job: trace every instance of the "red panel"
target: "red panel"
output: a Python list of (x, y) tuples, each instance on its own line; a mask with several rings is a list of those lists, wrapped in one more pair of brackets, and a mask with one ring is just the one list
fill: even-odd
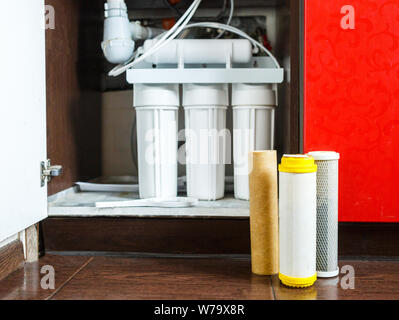
[[(399, 35), (399, 0), (305, 0), (305, 98), (304, 121), (304, 152), (315, 150), (333, 150), (341, 153), (340, 170), (340, 221), (399, 222)], [(355, 30), (345, 30), (341, 28), (341, 8), (345, 5), (352, 5), (355, 10)]]

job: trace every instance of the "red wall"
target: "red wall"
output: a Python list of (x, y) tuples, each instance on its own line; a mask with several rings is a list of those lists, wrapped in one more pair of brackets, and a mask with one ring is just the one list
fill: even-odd
[[(305, 0), (305, 68), (304, 151), (321, 150), (333, 150), (341, 153), (340, 168), (340, 198), (339, 215), (340, 221), (399, 222), (399, 0)], [(343, 5), (352, 5), (355, 10), (355, 30), (345, 30), (341, 28), (341, 19), (345, 16), (340, 12)]]

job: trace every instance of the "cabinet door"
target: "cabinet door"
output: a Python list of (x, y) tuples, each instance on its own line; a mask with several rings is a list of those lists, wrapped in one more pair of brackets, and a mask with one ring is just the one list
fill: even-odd
[(0, 241), (36, 223), (47, 216), (47, 187), (41, 187), (40, 171), (41, 161), (46, 160), (46, 111), (45, 88), (45, 41), (44, 0), (13, 0), (2, 2), (2, 16), (0, 20), (0, 37), (1, 41), (0, 60), (1, 65), (0, 88), (0, 168), (1, 175), (0, 186)]
[(305, 0), (305, 74), (304, 119), (304, 151), (319, 150), (334, 150), (341, 153), (340, 168), (340, 194), (339, 217), (341, 221), (384, 222), (399, 222), (398, 180), (399, 172), (399, 9), (399, 2), (390, 0)]

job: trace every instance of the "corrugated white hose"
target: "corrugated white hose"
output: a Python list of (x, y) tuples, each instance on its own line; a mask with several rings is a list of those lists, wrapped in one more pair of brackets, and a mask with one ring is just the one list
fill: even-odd
[(123, 65), (119, 65), (113, 69), (109, 72), (109, 76), (117, 76), (121, 74), (130, 68), (137, 64), (141, 62), (153, 54), (172, 40), (175, 39), (189, 22), (194, 15), (202, 0), (195, 0), (189, 8), (185, 13), (174, 26), (167, 32), (160, 36), (160, 40), (156, 44), (133, 61), (127, 64)]
[(224, 24), (213, 22), (201, 22), (197, 23), (190, 24), (184, 27), (184, 29), (186, 29), (198, 27), (208, 28), (223, 29), (225, 30), (236, 34), (243, 38), (248, 39), (254, 46), (259, 48), (265, 52), (266, 52), (268, 56), (272, 59), (277, 68), (281, 68), (280, 65), (277, 60), (272, 53), (259, 42), (252, 38), (247, 34), (241, 30), (238, 29), (234, 27)]

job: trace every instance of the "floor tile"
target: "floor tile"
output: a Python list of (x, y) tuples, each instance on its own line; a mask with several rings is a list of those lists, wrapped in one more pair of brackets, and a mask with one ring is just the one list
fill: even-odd
[[(41, 258), (39, 262), (32, 263), (28, 263), (22, 268), (16, 271), (0, 282), (0, 300), (11, 300), (15, 299), (32, 300), (37, 300), (46, 299), (56, 292), (60, 287), (64, 285), (67, 280), (88, 261), (89, 257), (59, 256), (46, 255), (45, 257)], [(42, 267), (47, 265), (54, 267), (55, 281), (55, 290), (50, 289), (46, 290), (41, 288), (41, 278), (47, 274), (41, 274)]]
[(250, 263), (249, 259), (212, 259), (128, 258), (116, 258), (96, 257), (93, 261), (63, 288), (60, 292), (55, 295), (53, 299), (172, 299), (273, 299), (270, 277), (259, 277), (251, 274)]
[[(263, 300), (276, 299), (332, 300), (339, 299), (392, 299), (399, 300), (399, 261), (340, 261), (340, 267), (351, 266), (355, 272), (354, 289), (349, 288), (345, 290), (345, 286), (348, 282), (345, 274), (329, 279), (318, 279), (314, 286), (306, 289), (291, 289), (282, 285), (277, 276), (269, 277), (251, 275), (250, 260), (242, 258), (138, 258), (65, 256), (47, 255), (37, 263), (26, 264), (25, 267), (15, 272), (0, 282), (0, 299), (111, 299), (158, 299), (162, 300), (199, 299), (221, 300), (226, 299), (259, 299)], [(42, 278), (41, 268), (46, 265), (54, 266), (55, 272), (55, 290), (45, 290), (41, 288), (40, 282)]]

